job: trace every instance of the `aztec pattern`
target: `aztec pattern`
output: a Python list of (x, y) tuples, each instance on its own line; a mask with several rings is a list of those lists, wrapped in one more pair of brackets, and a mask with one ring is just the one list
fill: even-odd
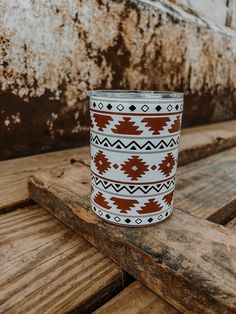
[(175, 176), (177, 168), (178, 148), (180, 137), (183, 103), (183, 99), (161, 99), (156, 101), (144, 99), (127, 99), (123, 101), (119, 99), (99, 99), (93, 96), (90, 100), (91, 132), (91, 158), (92, 208), (95, 213), (103, 219), (112, 223), (129, 226), (137, 226), (150, 225), (166, 219), (172, 213), (175, 185)]

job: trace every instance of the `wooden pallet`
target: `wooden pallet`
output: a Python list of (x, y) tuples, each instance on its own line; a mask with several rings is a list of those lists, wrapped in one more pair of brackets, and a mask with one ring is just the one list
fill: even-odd
[[(157, 295), (136, 281), (125, 289), (130, 280), (124, 272), (95, 248), (83, 240), (38, 206), (33, 206), (20, 209), (0, 216), (1, 236), (0, 250), (5, 253), (0, 256), (0, 312), (9, 313), (16, 309), (20, 313), (28, 312), (33, 313), (61, 313), (76, 309), (81, 313), (87, 313), (97, 308), (98, 313), (178, 313), (175, 309)], [(10, 161), (0, 163), (0, 169), (2, 176), (0, 182), (0, 212), (10, 211), (19, 206), (30, 203), (29, 196), (27, 192), (25, 180), (30, 173), (44, 168), (53, 169), (56, 164), (60, 168), (71, 164), (78, 165), (80, 159), (88, 159), (88, 148), (63, 151)], [(234, 175), (226, 180), (230, 191), (222, 199), (218, 197), (214, 200), (215, 185), (212, 187), (213, 191), (207, 204), (203, 205), (204, 200), (209, 192), (206, 188), (206, 174), (204, 180), (204, 171), (208, 171), (213, 160), (203, 160), (191, 165), (182, 167), (178, 171), (188, 172), (199, 166), (202, 170), (201, 179), (202, 199), (198, 193), (194, 198), (187, 185), (192, 176), (187, 177), (185, 189), (183, 180), (177, 187), (181, 193), (178, 202), (200, 217), (210, 218), (211, 220), (226, 223), (235, 215), (234, 206)], [(211, 127), (210, 134), (207, 126), (206, 131), (208, 142), (203, 145), (204, 137), (198, 135), (204, 133), (204, 128), (196, 128), (186, 131), (182, 139), (181, 163), (186, 164), (190, 155), (190, 161), (207, 156), (214, 152), (214, 147), (219, 151), (231, 147), (235, 144), (236, 133), (233, 129), (234, 124), (230, 121), (231, 125), (223, 123)], [(218, 154), (213, 157), (214, 173), (219, 162), (222, 173), (217, 171), (217, 184), (222, 184), (222, 174), (227, 174), (232, 167), (231, 151), (225, 160), (224, 155)], [(224, 139), (217, 139), (217, 128), (225, 129)], [(235, 229), (235, 220), (231, 220), (228, 225)], [(98, 269), (96, 263), (97, 259), (101, 261)], [(58, 171), (52, 171), (53, 176), (58, 175)], [(188, 202), (183, 202), (186, 194)], [(198, 201), (200, 205), (200, 211), (196, 205)], [(193, 178), (199, 179), (194, 173)], [(189, 140), (188, 145), (184, 139)], [(229, 298), (224, 302), (229, 303)], [(189, 132), (193, 132), (189, 138)], [(185, 153), (189, 149), (190, 154)]]

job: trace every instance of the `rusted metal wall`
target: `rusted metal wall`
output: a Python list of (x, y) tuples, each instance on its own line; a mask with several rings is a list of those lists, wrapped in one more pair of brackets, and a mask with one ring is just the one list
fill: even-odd
[(83, 144), (88, 140), (88, 107), (85, 91), (94, 88), (124, 88), (186, 91), (184, 126), (188, 126), (230, 119), (236, 116), (235, 100), (236, 74), (236, 33), (229, 29), (206, 23), (201, 19), (183, 9), (168, 1), (88, 0), (45, 0), (44, 2), (31, 0), (0, 0), (1, 7), (0, 14), (0, 155), (2, 159)]
[[(230, 27), (236, 29), (235, 21), (236, 22), (236, 0), (169, 0), (169, 1), (178, 5), (188, 12), (193, 14), (199, 17), (207, 22), (212, 22), (220, 26), (225, 26)], [(166, 2), (165, 0), (162, 1)]]

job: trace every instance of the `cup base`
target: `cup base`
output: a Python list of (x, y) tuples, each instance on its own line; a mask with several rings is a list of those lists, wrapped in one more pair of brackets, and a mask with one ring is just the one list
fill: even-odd
[(152, 214), (154, 215), (137, 216), (121, 215), (112, 213), (104, 210), (96, 205), (92, 204), (92, 209), (97, 216), (109, 223), (121, 226), (130, 227), (145, 227), (153, 225), (158, 223), (166, 219), (171, 215), (173, 209), (174, 208), (170, 207), (165, 211), (160, 213)]

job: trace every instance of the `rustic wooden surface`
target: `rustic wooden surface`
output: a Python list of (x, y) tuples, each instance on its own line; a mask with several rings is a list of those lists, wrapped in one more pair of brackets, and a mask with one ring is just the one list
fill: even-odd
[(233, 219), (226, 225), (227, 227), (228, 228), (236, 232), (236, 217)]
[(199, 127), (188, 128), (182, 130), (181, 137), (179, 157), (179, 165), (183, 165), (217, 153), (225, 149), (231, 148), (236, 145), (236, 120), (231, 121), (212, 124)]
[(163, 301), (163, 300), (150, 290), (145, 287), (137, 281), (131, 284), (116, 296), (104, 305), (94, 312), (94, 314), (155, 314), (176, 314), (181, 313), (172, 307), (167, 303)]
[[(1, 175), (0, 182), (0, 213), (3, 213), (9, 209), (24, 204), (28, 204), (30, 200), (27, 188), (26, 180), (29, 175), (41, 169), (49, 169), (58, 166), (64, 166), (77, 161), (81, 159), (88, 158), (89, 152), (89, 147), (83, 147), (85, 148), (80, 148), (65, 150), (57, 152), (39, 155), (0, 162), (0, 171)], [(180, 149), (179, 164), (185, 164), (200, 158), (213, 154), (217, 151), (226, 149), (235, 145), (236, 133), (236, 120), (232, 121), (187, 129), (183, 131)], [(221, 139), (219, 138), (219, 129), (221, 133)]]
[(107, 224), (94, 215), (90, 210), (90, 201), (89, 168), (81, 164), (64, 169), (56, 169), (48, 173), (42, 173), (28, 179), (30, 193), (34, 200), (38, 202), (67, 224), (82, 236), (111, 258), (124, 269), (178, 309), (198, 313), (206, 312), (225, 313), (233, 313), (236, 303), (236, 281), (233, 275), (236, 270), (236, 235), (225, 228), (214, 224), (181, 211), (175, 210), (171, 218), (156, 226), (145, 228), (123, 228)]
[[(148, 313), (153, 314), (157, 313), (160, 314), (172, 313), (174, 309), (168, 308), (169, 304), (163, 304), (161, 299), (149, 289), (145, 287), (137, 281), (136, 281), (130, 285), (120, 292), (120, 293), (105, 304), (93, 313), (98, 314), (118, 314), (122, 312), (122, 314), (144, 314)], [(236, 231), (236, 218), (235, 218), (229, 222), (226, 227), (232, 230)]]
[(175, 207), (191, 212), (193, 214), (217, 223), (223, 223), (223, 224), (229, 220), (235, 212), (236, 204), (236, 195), (235, 191), (236, 181), (236, 147), (223, 152), (179, 168), (177, 174), (177, 184), (175, 196)]
[(125, 286), (127, 278), (124, 272), (109, 259), (50, 214), (38, 206), (21, 209), (0, 216), (0, 313), (63, 313), (76, 309), (81, 313), (89, 313), (114, 295)]
[(79, 160), (81, 158), (86, 158), (89, 153), (89, 147), (82, 147), (84, 148), (79, 148), (60, 151), (52, 153), (45, 154), (32, 156), (28, 157), (5, 161), (0, 162), (0, 171), (1, 175), (0, 182), (0, 213), (3, 213), (9, 209), (26, 204), (30, 202), (29, 194), (27, 188), (27, 177), (31, 174), (40, 170), (52, 168), (56, 166), (64, 166), (74, 162), (75, 160)]

